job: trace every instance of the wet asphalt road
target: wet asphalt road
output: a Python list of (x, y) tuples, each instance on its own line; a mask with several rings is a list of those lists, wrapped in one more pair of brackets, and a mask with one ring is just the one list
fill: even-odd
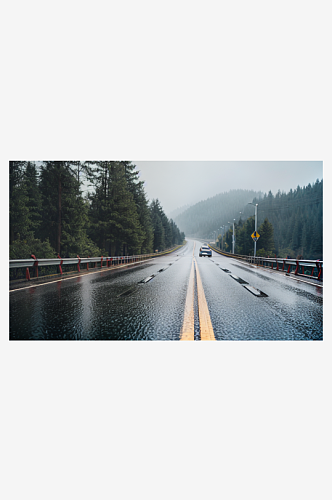
[[(211, 258), (198, 258), (200, 244), (197, 240), (194, 250), (194, 242), (190, 240), (185, 247), (174, 253), (150, 261), (138, 266), (117, 271), (108, 270), (48, 284), (10, 292), (10, 339), (17, 340), (180, 340), (183, 321), (190, 273), (194, 254), (201, 279), (214, 334), (216, 340), (323, 340), (323, 291), (320, 287), (298, 282), (281, 274), (253, 267), (215, 253)], [(262, 291), (266, 296), (256, 297), (230, 275), (240, 278), (251, 286)], [(195, 301), (195, 340), (200, 340), (200, 326), (196, 296)]]

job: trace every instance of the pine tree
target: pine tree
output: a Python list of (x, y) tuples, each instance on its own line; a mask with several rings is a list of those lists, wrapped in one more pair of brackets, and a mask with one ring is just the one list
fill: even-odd
[(129, 190), (126, 179), (124, 166), (120, 164), (111, 166), (112, 172), (112, 217), (109, 222), (110, 238), (110, 242), (118, 249), (122, 247), (124, 252), (128, 252), (129, 247), (135, 253), (140, 253), (144, 237), (143, 231), (139, 219), (133, 195)]
[(79, 251), (82, 251), (82, 245), (86, 238), (87, 212), (88, 208), (81, 195), (76, 175), (73, 171), (72, 162), (60, 161), (45, 161), (41, 168), (41, 175), (40, 186), (43, 203), (42, 220), (39, 232), (43, 240), (48, 237), (57, 254), (71, 256), (76, 256)]
[(131, 252), (140, 253), (144, 239), (144, 232), (140, 223), (136, 205), (134, 199), (134, 195), (130, 192), (127, 179), (125, 166), (122, 162), (104, 161), (102, 162), (91, 162), (96, 168), (95, 172), (96, 190), (94, 194), (90, 195), (91, 204), (90, 207), (90, 217), (91, 223), (90, 234), (94, 241), (110, 255), (127, 253), (130, 249)]
[(158, 199), (152, 201), (150, 206), (152, 225), (153, 223), (154, 234), (153, 247), (154, 251), (161, 251), (166, 248), (165, 235), (165, 230), (162, 221), (161, 211), (161, 207)]
[(149, 207), (144, 188), (144, 182), (139, 180), (139, 171), (136, 170), (136, 166), (130, 162), (124, 161), (120, 163), (124, 166), (125, 171), (125, 175), (129, 191), (130, 191), (134, 199), (140, 224), (143, 232), (143, 237), (141, 249), (142, 253), (151, 253), (153, 250), (153, 229)]
[(18, 238), (22, 237), (23, 238), (27, 236), (30, 230), (31, 222), (29, 215), (27, 189), (24, 183), (24, 171), (25, 173), (26, 162), (20, 161), (9, 161), (9, 186), (10, 190), (9, 195), (9, 201), (10, 205), (9, 209), (10, 229), (10, 246)]
[[(253, 253), (253, 241), (251, 237), (255, 227), (255, 222), (254, 217), (249, 217), (246, 221), (242, 223), (242, 225), (236, 224), (236, 253), (245, 255), (249, 255)], [(228, 239), (231, 241), (231, 238)], [(232, 229), (231, 232), (232, 234)]]
[(26, 206), (28, 208), (30, 221), (31, 221), (31, 229), (37, 236), (39, 227), (41, 223), (42, 215), (42, 198), (39, 186), (37, 170), (35, 164), (32, 162), (27, 162), (27, 163), (24, 175), (24, 182), (26, 190), (27, 199)]
[(262, 249), (264, 249), (266, 253), (271, 255), (275, 252), (274, 243), (274, 236), (273, 225), (269, 222), (267, 218), (265, 218), (264, 222), (259, 226), (258, 231), (260, 237), (257, 243), (257, 250)]

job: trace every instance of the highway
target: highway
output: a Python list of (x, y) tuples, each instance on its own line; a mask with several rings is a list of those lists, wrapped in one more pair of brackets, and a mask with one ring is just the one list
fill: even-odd
[(204, 242), (189, 240), (187, 244), (178, 251), (134, 266), (116, 270), (105, 269), (83, 275), (10, 291), (10, 328), (9, 339), (14, 340), (146, 340), (217, 341), (248, 340), (323, 340), (323, 288), (318, 285), (304, 283), (271, 270), (259, 268), (213, 252), (212, 258), (199, 257), (199, 247)]

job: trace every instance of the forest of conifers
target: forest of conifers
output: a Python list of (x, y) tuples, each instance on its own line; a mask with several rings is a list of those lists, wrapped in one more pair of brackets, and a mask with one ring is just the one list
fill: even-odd
[(104, 256), (144, 254), (163, 250), (183, 243), (184, 235), (173, 221), (167, 218), (158, 200), (148, 202), (144, 189), (144, 182), (139, 179), (139, 173), (135, 165), (127, 161), (45, 161), (41, 162), (25, 161), (9, 161), (10, 205), (10, 259), (18, 259), (29, 258), (32, 253), (38, 258), (53, 258), (59, 254), (62, 258), (71, 257)]
[[(298, 186), (296, 190), (291, 190), (287, 193), (278, 191), (275, 196), (270, 192), (264, 195), (253, 191), (243, 190), (235, 190), (220, 194), (196, 204), (174, 218), (175, 222), (190, 236), (210, 240), (216, 232), (219, 245), (223, 232), (223, 248), (227, 251), (232, 251), (233, 221), (235, 228), (235, 253), (246, 255), (253, 255), (254, 245), (251, 236), (255, 228), (254, 207), (249, 203), (258, 204), (258, 217), (257, 226), (260, 237), (257, 243), (257, 255), (261, 256), (296, 257), (301, 255), (305, 259), (322, 259), (323, 255), (323, 181), (317, 179), (315, 183), (302, 187)], [(226, 232), (219, 228), (226, 225)]]
[[(270, 254), (274, 252), (277, 256), (284, 257), (288, 255), (294, 258), (301, 256), (305, 259), (323, 259), (323, 181), (317, 179), (315, 183), (302, 187), (298, 186), (295, 190), (290, 189), (288, 193), (278, 191), (275, 196), (270, 192), (261, 199), (255, 198), (252, 203), (258, 203), (258, 225), (260, 225), (267, 219), (272, 226), (273, 230), (273, 237), (274, 245), (269, 248), (265, 248)], [(264, 242), (259, 239), (257, 243), (257, 250), (264, 248)]]

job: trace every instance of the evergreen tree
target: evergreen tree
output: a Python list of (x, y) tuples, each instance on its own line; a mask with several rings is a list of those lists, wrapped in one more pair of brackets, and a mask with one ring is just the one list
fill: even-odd
[[(235, 253), (244, 255), (248, 255), (253, 254), (253, 241), (251, 237), (255, 227), (255, 222), (254, 217), (249, 217), (245, 222), (241, 221), (243, 225), (239, 224), (235, 224), (235, 230), (236, 240)], [(226, 234), (226, 239), (227, 245), (231, 251), (232, 248), (232, 236), (233, 232), (232, 225)]]
[(29, 212), (29, 216), (31, 223), (31, 229), (36, 235), (40, 226), (42, 217), (42, 198), (39, 186), (37, 170), (35, 164), (32, 162), (27, 162), (27, 163), (24, 175), (24, 181), (26, 192), (27, 199), (26, 206)]
[[(265, 218), (264, 223), (259, 226), (258, 231), (260, 237), (257, 243), (257, 250), (264, 249), (265, 253), (268, 255), (274, 254), (275, 253), (274, 242), (274, 232), (272, 224), (269, 222), (267, 218)], [(257, 252), (256, 256), (259, 253)]]
[(173, 246), (178, 245), (183, 243), (185, 236), (183, 232), (181, 232), (173, 220), (169, 220), (165, 214), (162, 208), (158, 199), (157, 200), (153, 200), (150, 206), (152, 225), (153, 223), (154, 237), (153, 246), (154, 250), (162, 251), (167, 248), (171, 248)]
[(10, 246), (18, 238), (23, 238), (27, 236), (31, 227), (31, 221), (29, 214), (27, 188), (24, 182), (24, 177), (26, 162), (20, 161), (9, 161), (9, 179), (10, 197), (9, 201), (10, 205), (9, 209), (10, 233)]
[(154, 234), (153, 247), (154, 251), (161, 251), (166, 248), (165, 235), (165, 230), (162, 221), (161, 211), (161, 207), (158, 199), (152, 201), (150, 206), (151, 214), (151, 218), (153, 226)]
[(124, 161), (122, 163), (125, 170), (125, 175), (129, 191), (132, 195), (135, 202), (137, 212), (139, 220), (143, 233), (143, 238), (141, 248), (142, 253), (151, 253), (153, 250), (153, 229), (149, 207), (144, 188), (144, 182), (139, 180), (139, 171), (136, 170), (137, 167), (130, 162)]
[(91, 203), (90, 208), (90, 217), (91, 223), (90, 230), (90, 234), (94, 241), (110, 255), (120, 255), (129, 251), (140, 253), (143, 245), (145, 235), (140, 222), (133, 194), (129, 190), (126, 175), (125, 165), (121, 162), (104, 161), (102, 162), (93, 162), (97, 168), (95, 173), (96, 185), (96, 192), (90, 196)]
[(61, 161), (45, 161), (41, 168), (41, 175), (40, 186), (43, 203), (42, 220), (39, 232), (43, 240), (48, 237), (57, 254), (69, 256), (75, 256), (82, 250), (82, 246), (87, 237), (85, 227), (87, 224), (87, 212), (88, 208), (81, 195), (79, 188), (79, 184), (73, 171), (71, 162)]
[(122, 247), (122, 253), (128, 252), (129, 247), (134, 253), (140, 253), (144, 237), (143, 231), (139, 219), (133, 195), (128, 189), (126, 179), (124, 165), (118, 164), (111, 166), (112, 175), (111, 218), (109, 221), (108, 229), (110, 232), (109, 237), (111, 246), (118, 250)]

